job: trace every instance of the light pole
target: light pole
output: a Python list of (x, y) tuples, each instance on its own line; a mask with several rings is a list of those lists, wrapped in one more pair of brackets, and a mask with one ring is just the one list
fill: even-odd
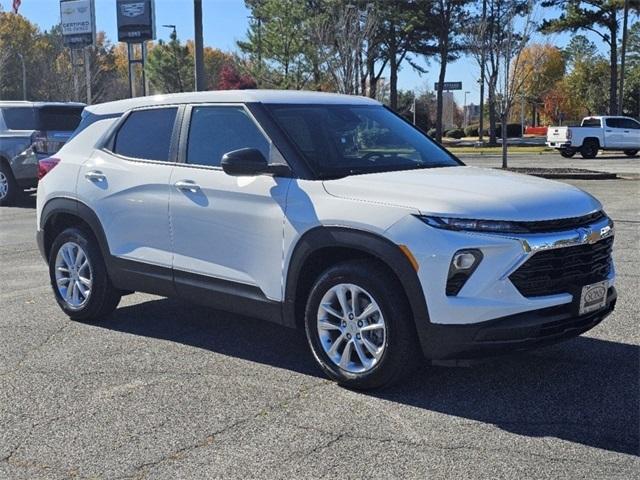
[(19, 53), (17, 54), (20, 59), (22, 68), (22, 84), (23, 96), (23, 100), (27, 100), (27, 85), (26, 72), (26, 68), (23, 54)]
[(468, 121), (467, 102), (467, 96), (470, 92), (465, 90), (464, 95), (463, 114), (463, 121), (464, 127), (468, 127)]
[(194, 51), (195, 59), (195, 91), (204, 91), (206, 88), (203, 52), (203, 32), (202, 9), (202, 0), (194, 0), (194, 17), (195, 47)]

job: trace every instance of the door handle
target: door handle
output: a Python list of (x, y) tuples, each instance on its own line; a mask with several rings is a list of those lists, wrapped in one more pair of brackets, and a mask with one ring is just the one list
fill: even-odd
[(629, 133), (629, 130), (625, 130), (624, 133)]
[(200, 191), (200, 186), (195, 183), (195, 182), (187, 180), (181, 180), (183, 181), (178, 181), (174, 183), (174, 185), (177, 189), (189, 191), (193, 193)]
[(611, 130), (605, 130), (605, 132), (610, 133), (613, 131)]
[(100, 171), (95, 170), (97, 171), (90, 171), (86, 173), (85, 174), (85, 178), (88, 180), (101, 182), (106, 180), (106, 176)]

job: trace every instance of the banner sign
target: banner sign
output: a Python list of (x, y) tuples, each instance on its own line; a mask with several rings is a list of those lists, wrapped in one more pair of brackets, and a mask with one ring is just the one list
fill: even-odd
[(117, 12), (118, 40), (122, 42), (135, 43), (142, 42), (155, 39), (155, 5), (154, 0), (117, 0), (116, 4)]
[(96, 24), (95, 23), (95, 9), (94, 0), (60, 0), (60, 13), (62, 32), (65, 45), (74, 48), (80, 48), (91, 45), (95, 43)]
[[(462, 82), (444, 82), (443, 85), (443, 90), (447, 91), (454, 90), (462, 90)], [(434, 84), (434, 90), (438, 90), (439, 81)]]

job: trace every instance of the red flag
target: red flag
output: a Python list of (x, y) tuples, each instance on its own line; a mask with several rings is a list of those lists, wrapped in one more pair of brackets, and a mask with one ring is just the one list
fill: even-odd
[(17, 14), (18, 12), (18, 10), (21, 4), (21, 0), (13, 0), (13, 12)]

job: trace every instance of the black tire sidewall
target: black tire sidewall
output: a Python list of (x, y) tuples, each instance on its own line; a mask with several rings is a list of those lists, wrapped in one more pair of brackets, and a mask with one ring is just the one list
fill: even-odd
[(560, 152), (561, 156), (565, 158), (571, 158), (576, 154), (576, 150), (572, 149), (561, 149)]
[(596, 157), (598, 153), (599, 148), (597, 144), (593, 141), (589, 141), (584, 144), (581, 149), (581, 156), (586, 159), (592, 159)]
[[(413, 321), (403, 300), (403, 293), (396, 281), (389, 279), (389, 274), (375, 265), (359, 261), (341, 263), (329, 269), (320, 276), (310, 293), (305, 312), (305, 329), (308, 342), (315, 358), (322, 369), (331, 379), (348, 388), (361, 389), (379, 388), (391, 384), (401, 376), (403, 370), (410, 371), (409, 367), (416, 354), (415, 341), (414, 329), (408, 322)], [(355, 374), (343, 370), (333, 363), (322, 348), (317, 328), (317, 312), (322, 298), (330, 288), (341, 283), (349, 283), (357, 285), (367, 291), (379, 305), (386, 323), (385, 350), (380, 360), (370, 371), (362, 374)]]
[[(57, 302), (62, 310), (73, 320), (84, 321), (98, 320), (113, 310), (120, 299), (120, 295), (111, 284), (102, 255), (93, 236), (81, 228), (73, 227), (65, 230), (56, 237), (51, 246), (49, 257), (49, 270), (51, 285)], [(55, 275), (55, 264), (58, 251), (64, 244), (71, 241), (78, 244), (84, 251), (89, 261), (92, 272), (92, 284), (90, 297), (86, 304), (80, 309), (71, 309), (60, 295), (57, 287)]]
[(631, 157), (637, 156), (638, 150), (624, 150), (623, 153), (628, 156)]

